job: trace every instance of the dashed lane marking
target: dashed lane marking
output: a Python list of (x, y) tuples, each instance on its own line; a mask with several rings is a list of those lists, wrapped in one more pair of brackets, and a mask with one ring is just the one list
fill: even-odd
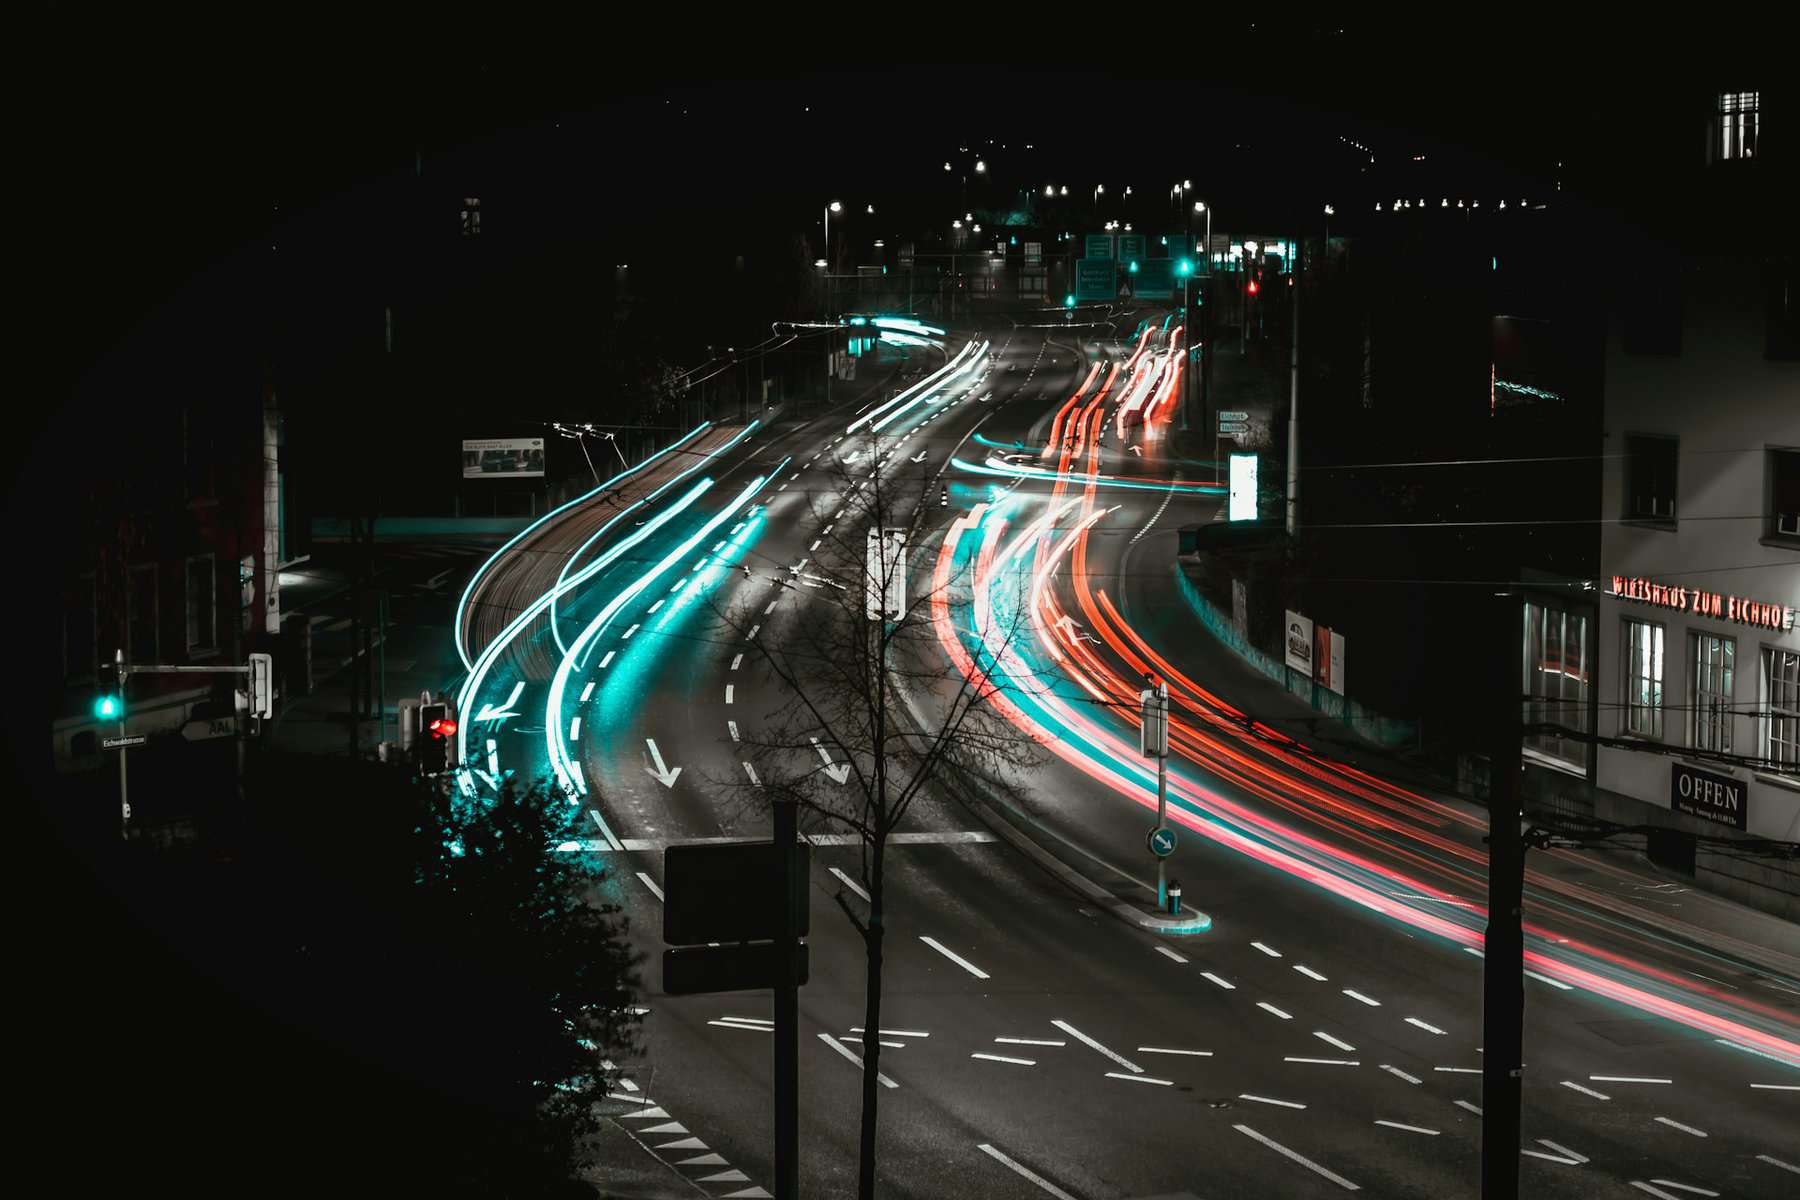
[(1259, 1001), (1256, 1005), (1271, 1013), (1280, 1019), (1287, 1020), (1293, 1019), (1290, 1014), (1284, 1011), (1274, 1005), (1267, 1002)]
[(745, 760), (742, 764), (750, 781), (753, 786), (760, 786), (760, 781), (753, 765), (749, 762)]
[(1165, 946), (1159, 944), (1154, 947), (1158, 952), (1179, 963), (1187, 963), (1189, 960), (1171, 949)]
[(1173, 1086), (1173, 1081), (1161, 1079), (1140, 1074), (1129, 1074), (1117, 1072), (1105, 1072), (1106, 1077), (1124, 1080), (1139, 1083), (1143, 1083), (1164, 1086)]
[(1317, 1065), (1352, 1066), (1361, 1066), (1360, 1061), (1354, 1060), (1331, 1059), (1295, 1056), (1286, 1056), (1284, 1062)]
[(1407, 1023), (1424, 1030), (1435, 1035), (1445, 1035), (1445, 1031), (1433, 1025), (1418, 1018), (1410, 1016), (1404, 1019)]
[(1477, 1116), (1482, 1116), (1482, 1109), (1478, 1106), (1468, 1101), (1459, 1099), (1454, 1103), (1459, 1107), (1463, 1108)]
[(1343, 994), (1352, 998), (1368, 1006), (1377, 1007), (1381, 1006), (1381, 1002), (1352, 989), (1343, 989)]
[(1307, 966), (1296, 964), (1293, 969), (1298, 972), (1308, 977), (1317, 981), (1326, 981), (1328, 977), (1315, 971)]
[(993, 1040), (998, 1044), (1021, 1045), (1052, 1047), (1065, 1047), (1067, 1043), (1063, 1040), (1040, 1039), (1001, 1037), (997, 1037)]
[(1280, 958), (1284, 956), (1278, 951), (1258, 941), (1253, 941), (1251, 944), (1254, 948), (1266, 955), (1273, 958)]
[(1545, 1138), (1536, 1138), (1539, 1144), (1545, 1146), (1578, 1164), (1585, 1163), (1591, 1161), (1588, 1157), (1550, 1140)]
[(989, 974), (954, 952), (944, 946), (933, 937), (921, 935), (920, 940), (979, 979), (985, 980), (990, 978)]
[(1225, 990), (1235, 990), (1236, 985), (1209, 971), (1203, 971), (1202, 976)]
[(1314, 1036), (1341, 1050), (1348, 1052), (1354, 1052), (1356, 1047), (1342, 1040), (1322, 1031), (1314, 1031)]
[(1703, 1138), (1710, 1137), (1707, 1132), (1662, 1116), (1655, 1116), (1654, 1121), (1682, 1131), (1694, 1136)]
[(1238, 1098), (1244, 1100), (1270, 1105), (1304, 1110), (1307, 1106), (1303, 1103), (1289, 1101), (1252, 1094), (1240, 1094)]
[(1376, 1119), (1374, 1124), (1400, 1130), (1434, 1136), (1440, 1135), (1438, 1130), (1381, 1119)]
[[(818, 1033), (818, 1037), (822, 1042), (854, 1064), (860, 1069), (866, 1070), (862, 1059), (834, 1039), (832, 1035), (825, 1033)], [(881, 1085), (890, 1089), (897, 1088), (897, 1084), (883, 1073), (877, 1072), (877, 1078)]]
[[(871, 899), (866, 890), (839, 868), (834, 866), (829, 868), (830, 873), (864, 900), (865, 903), (872, 903)], [(753, 783), (754, 781), (754, 772), (752, 771)], [(745, 764), (748, 770), (750, 764)]]
[(1036, 1066), (1035, 1060), (976, 1052), (970, 1054), (970, 1058), (1026, 1066)]
[(1208, 1057), (1213, 1056), (1213, 1051), (1184, 1049), (1151, 1047), (1140, 1046), (1135, 1049), (1139, 1053), (1185, 1056)]

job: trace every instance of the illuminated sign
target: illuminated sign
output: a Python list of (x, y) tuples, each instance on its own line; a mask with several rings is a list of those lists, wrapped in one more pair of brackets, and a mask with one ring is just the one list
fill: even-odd
[(1257, 473), (1258, 457), (1253, 454), (1232, 454), (1230, 459), (1228, 519), (1232, 521), (1255, 520), (1257, 516)]
[(1795, 607), (1757, 601), (1747, 598), (1676, 586), (1659, 584), (1646, 579), (1611, 576), (1611, 589), (1614, 596), (1661, 607), (1739, 622), (1778, 631), (1792, 630), (1795, 622)]

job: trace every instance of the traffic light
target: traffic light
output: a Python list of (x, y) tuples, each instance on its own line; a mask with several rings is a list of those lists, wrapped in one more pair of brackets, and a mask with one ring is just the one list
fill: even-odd
[(1072, 294), (1070, 294), (1065, 297), (1065, 307), (1074, 308), (1076, 297)]
[(1129, 272), (1133, 274), (1137, 273), (1139, 269), (1139, 265), (1137, 261), (1133, 260), (1129, 264), (1128, 268)]
[(123, 719), (125, 712), (124, 696), (117, 664), (110, 662), (100, 663), (96, 679), (97, 692), (93, 704), (93, 714), (97, 720), (117, 721)]
[(1182, 277), (1191, 276), (1193, 269), (1193, 264), (1190, 259), (1184, 258), (1177, 263), (1177, 274)]
[(1253, 296), (1257, 294), (1259, 289), (1256, 279), (1251, 279), (1247, 285), (1248, 294)]
[(448, 769), (450, 744), (458, 726), (446, 703), (433, 703), (419, 706), (419, 735), (414, 742), (418, 750), (421, 774), (428, 776), (440, 774)]

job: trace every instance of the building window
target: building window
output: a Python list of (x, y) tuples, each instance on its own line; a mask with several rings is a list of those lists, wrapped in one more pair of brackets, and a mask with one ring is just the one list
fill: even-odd
[(157, 564), (146, 564), (131, 568), (127, 577), (127, 607), (128, 613), (126, 649), (128, 661), (134, 664), (156, 663), (158, 656), (158, 619)]
[(208, 554), (188, 558), (186, 566), (186, 646), (190, 654), (197, 652), (209, 652), (217, 649), (216, 614), (216, 584), (214, 555)]
[(1659, 739), (1663, 736), (1663, 703), (1662, 699), (1664, 631), (1661, 625), (1626, 618), (1623, 624), (1623, 678), (1625, 686), (1625, 714), (1624, 731), (1630, 735)]
[(1589, 688), (1591, 673), (1591, 643), (1588, 617), (1546, 604), (1527, 602), (1525, 609), (1524, 662), (1525, 722), (1527, 726), (1545, 725), (1557, 728), (1527, 733), (1524, 744), (1535, 751), (1584, 770), (1590, 761)]
[(1800, 545), (1800, 448), (1769, 448), (1765, 454), (1766, 504), (1765, 539), (1786, 544)]
[(1627, 435), (1626, 440), (1626, 500), (1624, 514), (1626, 520), (1651, 523), (1673, 528), (1676, 520), (1678, 439), (1657, 436)]
[(1691, 695), (1691, 745), (1697, 749), (1725, 752), (1732, 750), (1732, 708), (1735, 677), (1735, 639), (1704, 633), (1691, 633), (1690, 637), (1692, 690)]
[(1776, 765), (1776, 769), (1786, 772), (1800, 771), (1800, 652), (1765, 646), (1762, 651), (1761, 694), (1764, 729), (1762, 755)]
[(1720, 94), (1718, 106), (1719, 157), (1725, 160), (1754, 159), (1759, 129), (1759, 92), (1738, 92)]
[(73, 682), (93, 679), (97, 665), (96, 587), (94, 574), (85, 574), (78, 579), (64, 614), (64, 672), (67, 679)]
[(481, 229), (481, 200), (476, 197), (465, 197), (463, 201), (462, 217), (462, 233), (464, 237), (475, 237), (480, 235)]

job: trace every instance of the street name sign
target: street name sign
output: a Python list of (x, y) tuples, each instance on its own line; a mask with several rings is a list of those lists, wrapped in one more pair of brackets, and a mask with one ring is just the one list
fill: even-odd
[(130, 735), (103, 739), (102, 744), (104, 749), (122, 748), (145, 745), (148, 739), (147, 735)]
[(1241, 422), (1237, 422), (1221, 420), (1218, 425), (1220, 434), (1243, 433), (1248, 433), (1248, 426)]

